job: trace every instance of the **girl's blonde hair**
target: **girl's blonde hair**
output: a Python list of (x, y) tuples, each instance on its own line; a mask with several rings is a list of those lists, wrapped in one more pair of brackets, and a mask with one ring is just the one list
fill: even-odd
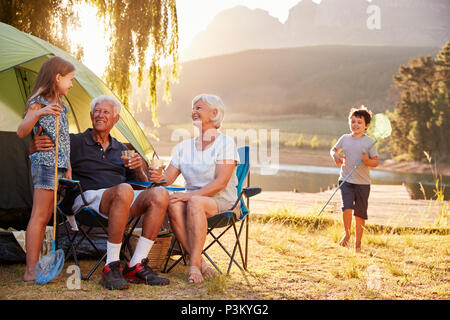
[(28, 105), (30, 101), (34, 98), (39, 95), (46, 97), (58, 97), (58, 93), (56, 83), (56, 75), (59, 74), (62, 76), (64, 76), (71, 72), (75, 71), (75, 68), (73, 64), (62, 58), (56, 56), (49, 59), (43, 63), (39, 71), (35, 84), (27, 101), (24, 113), (24, 116), (27, 112), (29, 107)]

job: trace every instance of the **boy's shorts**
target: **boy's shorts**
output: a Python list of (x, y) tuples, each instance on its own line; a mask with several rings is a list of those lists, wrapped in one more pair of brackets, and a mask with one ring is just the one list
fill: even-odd
[[(31, 174), (34, 188), (53, 190), (55, 182), (54, 179), (55, 168), (53, 167), (42, 165), (31, 163)], [(66, 168), (58, 168), (58, 179), (63, 177), (66, 171)]]
[[(367, 220), (368, 218), (367, 214), (368, 204), (368, 200), (370, 192), (370, 185), (352, 184), (354, 183), (345, 182), (341, 187), (342, 210), (351, 209), (355, 210), (353, 215), (361, 218)], [(340, 185), (342, 181), (339, 181), (339, 185)]]

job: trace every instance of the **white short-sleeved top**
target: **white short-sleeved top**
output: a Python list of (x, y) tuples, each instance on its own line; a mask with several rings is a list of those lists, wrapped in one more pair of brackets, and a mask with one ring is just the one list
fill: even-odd
[[(235, 160), (239, 165), (239, 157), (235, 143), (233, 139), (221, 133), (215, 140), (213, 144), (203, 151), (196, 150), (195, 142), (196, 138), (185, 140), (178, 144), (173, 152), (170, 164), (180, 170), (186, 182), (186, 190), (189, 192), (197, 190), (207, 185), (215, 179), (216, 167), (218, 161), (227, 160)], [(237, 199), (237, 194), (236, 187), (238, 183), (236, 175), (236, 167), (226, 187), (217, 193), (214, 197), (223, 199), (233, 204)]]

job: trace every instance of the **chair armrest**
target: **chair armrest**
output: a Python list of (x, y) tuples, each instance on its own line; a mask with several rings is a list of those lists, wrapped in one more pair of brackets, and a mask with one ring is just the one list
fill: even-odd
[(247, 188), (243, 188), (244, 195), (248, 198), (249, 198), (258, 194), (261, 193), (262, 189), (259, 187), (249, 187)]
[(158, 183), (149, 181), (137, 181), (131, 180), (126, 182), (131, 185), (134, 189), (146, 189), (164, 185), (167, 182), (163, 181), (159, 182)]
[(184, 191), (186, 190), (185, 187), (168, 186), (167, 186), (164, 186), (165, 189), (169, 191)]
[(59, 184), (67, 187), (73, 190), (80, 188), (81, 191), (80, 181), (79, 180), (75, 180), (66, 178), (60, 178), (59, 180)]
[(232, 207), (231, 210), (235, 210), (234, 209), (239, 203), (243, 195), (244, 195), (248, 198), (258, 194), (263, 190), (259, 187), (249, 187), (247, 188), (243, 188), (243, 189), (238, 197), (238, 198)]
[(79, 191), (83, 202), (86, 207), (88, 205), (86, 200), (84, 196), (83, 190), (82, 188), (79, 180), (76, 180), (64, 178), (60, 178), (59, 180), (59, 184), (64, 186), (68, 188), (72, 191)]

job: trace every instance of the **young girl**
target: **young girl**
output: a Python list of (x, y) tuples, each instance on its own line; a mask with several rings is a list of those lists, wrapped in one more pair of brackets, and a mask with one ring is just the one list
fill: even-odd
[[(22, 138), (28, 135), (32, 130), (34, 134), (42, 134), (47, 135), (56, 143), (56, 134), (59, 134), (58, 149), (58, 178), (62, 177), (71, 178), (70, 153), (70, 143), (68, 121), (67, 117), (68, 109), (67, 105), (62, 101), (62, 97), (72, 88), (72, 81), (75, 76), (75, 68), (71, 63), (59, 57), (53, 57), (42, 65), (37, 77), (35, 85), (26, 104), (24, 118), (17, 130), (17, 135)], [(30, 156), (31, 164), (31, 173), (34, 186), (33, 205), (31, 215), (26, 232), (26, 268), (23, 280), (27, 282), (35, 280), (35, 266), (39, 258), (46, 226), (52, 216), (53, 208), (55, 164), (55, 146), (50, 152), (36, 152)], [(59, 116), (59, 132), (56, 133), (56, 116)]]

